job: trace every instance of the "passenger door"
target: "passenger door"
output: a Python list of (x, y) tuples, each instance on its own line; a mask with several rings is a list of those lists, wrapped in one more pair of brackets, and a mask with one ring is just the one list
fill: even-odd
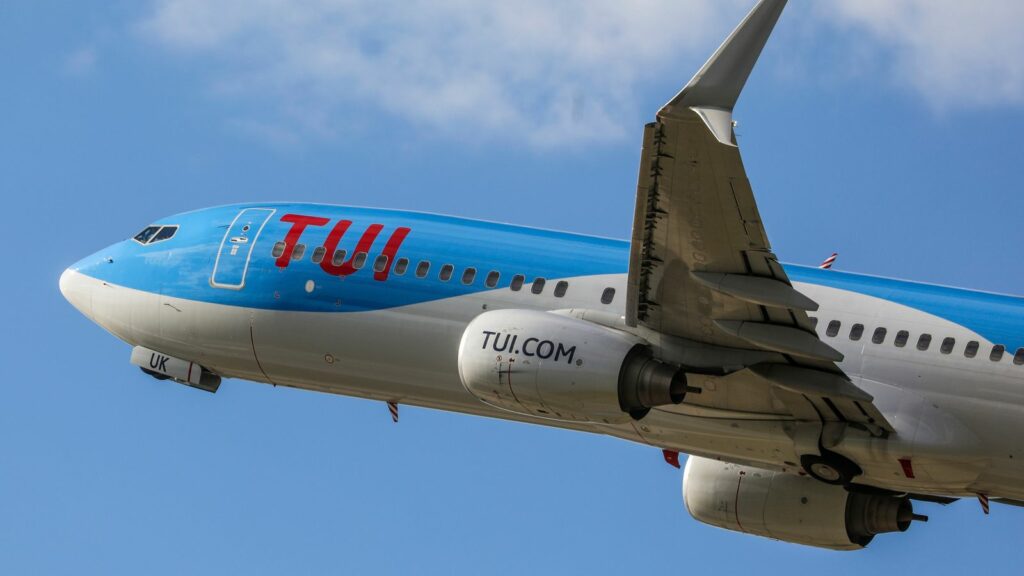
[(240, 211), (226, 231), (220, 246), (211, 277), (211, 285), (218, 288), (241, 290), (244, 286), (251, 255), (256, 242), (264, 226), (276, 210), (267, 208), (249, 208)]

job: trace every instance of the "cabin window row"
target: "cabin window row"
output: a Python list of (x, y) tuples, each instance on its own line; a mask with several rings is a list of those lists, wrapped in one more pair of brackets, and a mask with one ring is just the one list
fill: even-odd
[[(910, 333), (906, 330), (898, 330), (892, 342), (896, 347), (903, 348), (910, 342)], [(931, 334), (923, 333), (918, 336), (915, 346), (918, 350), (925, 351), (930, 348), (933, 338)], [(871, 343), (876, 344), (884, 344), (889, 330), (884, 327), (877, 327), (871, 335)], [(941, 342), (939, 348), (940, 353), (947, 355), (952, 353), (956, 345), (956, 340), (952, 337), (944, 337)], [(864, 335), (865, 325), (856, 323), (851, 326), (848, 336), (851, 341), (860, 341)], [(965, 345), (963, 353), (966, 358), (973, 358), (977, 356), (980, 349), (980, 342), (972, 340)], [(825, 332), (826, 337), (837, 337), (841, 330), (842, 322), (838, 320), (831, 320), (826, 327)], [(997, 344), (990, 349), (988, 356), (991, 361), (1000, 361), (1006, 352), (1005, 345)], [(1024, 348), (1018, 348), (1013, 357), (1013, 364), (1018, 365), (1024, 365)], [(817, 326), (817, 318), (811, 318), (813, 324)]]
[[(410, 262), (408, 258), (400, 257), (394, 261), (393, 275), (402, 276), (409, 270)], [(461, 274), (461, 282), (465, 285), (471, 285), (476, 281), (477, 271), (475, 267), (466, 267)], [(489, 288), (496, 288), (502, 275), (499, 271), (491, 270), (484, 279), (484, 285)], [(415, 266), (414, 275), (418, 278), (425, 278), (429, 273), (431, 261), (422, 260)], [(443, 264), (437, 277), (442, 281), (447, 282), (453, 277), (455, 269), (452, 264)], [(358, 270), (364, 267), (368, 257), (367, 252), (356, 252), (351, 262), (352, 268)], [(376, 272), (381, 272), (387, 269), (388, 255), (380, 254), (374, 260), (372, 269)], [(520, 291), (526, 283), (526, 277), (520, 273), (512, 277), (509, 288), (513, 291)], [(331, 263), (335, 266), (340, 266), (346, 262), (347, 251), (339, 248), (331, 256)], [(545, 278), (537, 277), (530, 284), (531, 293), (540, 295), (543, 291), (547, 282)], [(554, 296), (560, 298), (566, 295), (570, 284), (566, 280), (556, 282), (553, 291)], [(318, 246), (312, 251), (311, 262), (320, 263), (327, 255), (324, 246)], [(611, 304), (615, 295), (615, 288), (609, 286), (602, 291), (601, 304)], [(290, 260), (300, 261), (305, 254), (306, 248), (305, 244), (295, 244)], [(286, 246), (285, 242), (276, 242), (272, 250), (272, 257), (277, 258), (283, 256)]]

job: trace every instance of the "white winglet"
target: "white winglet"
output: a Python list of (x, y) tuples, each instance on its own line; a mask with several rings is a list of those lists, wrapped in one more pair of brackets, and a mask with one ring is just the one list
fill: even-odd
[(659, 117), (669, 117), (686, 109), (692, 109), (698, 113), (719, 141), (725, 144), (736, 145), (733, 135), (732, 110), (763, 48), (786, 4), (786, 0), (761, 0), (689, 82), (674, 98), (659, 111)]

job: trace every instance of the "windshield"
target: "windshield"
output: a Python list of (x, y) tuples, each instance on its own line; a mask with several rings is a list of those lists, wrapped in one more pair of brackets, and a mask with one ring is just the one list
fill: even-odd
[(141, 244), (150, 244), (167, 240), (173, 237), (178, 230), (178, 226), (174, 225), (170, 226), (148, 226), (136, 235), (133, 239)]
[(134, 237), (134, 240), (142, 244), (145, 244), (150, 241), (153, 237), (160, 230), (160, 226), (148, 226), (140, 232)]

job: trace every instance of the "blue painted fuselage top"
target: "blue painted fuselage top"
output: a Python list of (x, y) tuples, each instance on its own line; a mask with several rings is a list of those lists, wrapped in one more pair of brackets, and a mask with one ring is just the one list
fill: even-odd
[[(171, 239), (145, 245), (128, 238), (82, 260), (72, 267), (81, 273), (112, 284), (177, 298), (251, 308), (311, 312), (363, 312), (416, 304), (508, 287), (515, 275), (524, 275), (526, 284), (536, 278), (557, 279), (628, 273), (629, 243), (624, 241), (417, 212), (297, 203), (268, 203), (222, 206), (175, 215), (152, 224), (179, 226)], [(826, 286), (892, 301), (959, 324), (1012, 351), (1024, 345), (1024, 298), (786, 264), (785, 269), (791, 281)], [(337, 249), (346, 251), (346, 260), (351, 263), (361, 238), (372, 239), (363, 267), (340, 274), (328, 272), (311, 258), (315, 248), (329, 243), (333, 230)], [(288, 247), (289, 253), (300, 243), (304, 248), (303, 257), (284, 261), (273, 250), (296, 231), (295, 216), (307, 219), (307, 225)], [(384, 274), (374, 270), (374, 260), (398, 240)], [(431, 262), (427, 278), (417, 278), (415, 268), (422, 261)], [(392, 267), (398, 258), (408, 259), (408, 270), (399, 276)], [(460, 275), (468, 267), (477, 270), (473, 283), (464, 284)], [(438, 280), (441, 268), (448, 263), (454, 268), (450, 281)], [(490, 271), (500, 272), (500, 280), (494, 288), (484, 285)], [(242, 283), (242, 288), (218, 287)], [(322, 258), (331, 264), (331, 253)]]

